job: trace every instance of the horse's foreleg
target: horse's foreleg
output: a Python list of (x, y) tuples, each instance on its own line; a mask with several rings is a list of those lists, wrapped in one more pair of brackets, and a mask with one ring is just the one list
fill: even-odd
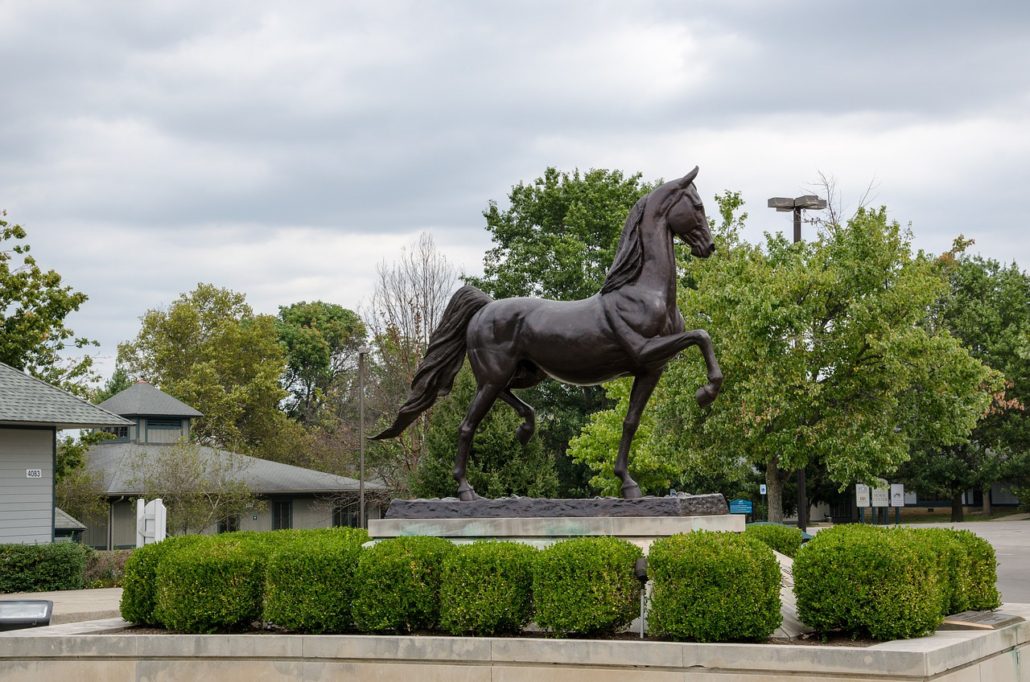
[(658, 370), (636, 376), (631, 393), (629, 405), (623, 425), (622, 435), (614, 469), (615, 473), (622, 481), (622, 497), (628, 499), (638, 498), (642, 495), (639, 486), (630, 476), (628, 472), (628, 458), (633, 438), (637, 430), (644, 408), (662, 373), (662, 368)]
[(529, 440), (532, 436), (535, 430), (535, 412), (532, 407), (513, 394), (510, 389), (506, 389), (501, 392), (499, 397), (512, 407), (523, 419), (523, 423), (516, 429), (516, 436), (522, 445), (526, 445)]
[(713, 345), (707, 332), (703, 330), (696, 330), (684, 333), (697, 335), (695, 343), (699, 348), (706, 364), (708, 383), (697, 390), (695, 398), (701, 407), (706, 407), (714, 401), (720, 391), (724, 378), (714, 353)]
[(455, 467), (453, 475), (458, 484), (458, 498), (463, 501), (469, 501), (476, 499), (477, 495), (466, 479), (466, 467), (475, 431), (504, 387), (499, 384), (481, 384), (478, 389), (459, 428), (458, 446)]
[(713, 346), (709, 335), (703, 328), (645, 340), (637, 350), (637, 360), (643, 364), (665, 363), (681, 351), (694, 345), (698, 346), (706, 364), (708, 383), (696, 391), (695, 398), (701, 407), (705, 407), (712, 403), (718, 394), (723, 382), (723, 375), (715, 357)]

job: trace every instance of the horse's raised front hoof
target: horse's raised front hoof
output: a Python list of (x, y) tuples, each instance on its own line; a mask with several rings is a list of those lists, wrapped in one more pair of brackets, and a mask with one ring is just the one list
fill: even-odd
[(479, 497), (471, 486), (466, 483), (459, 487), (457, 494), (458, 499), (465, 502), (479, 499)]
[(621, 491), (623, 499), (637, 499), (642, 497), (641, 491), (638, 485), (635, 481), (629, 480), (623, 484)]
[(711, 384), (706, 384), (697, 390), (695, 396), (697, 402), (701, 408), (707, 407), (713, 403), (719, 392), (718, 386)]
[(516, 430), (516, 436), (521, 445), (526, 446), (533, 435), (535, 430), (533, 425), (526, 423), (522, 423)]

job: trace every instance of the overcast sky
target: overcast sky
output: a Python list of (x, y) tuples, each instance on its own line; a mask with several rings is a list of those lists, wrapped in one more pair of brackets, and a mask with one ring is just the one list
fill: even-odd
[(91, 298), (69, 321), (77, 333), (101, 340), (100, 367), (109, 373), (118, 342), (134, 337), (142, 312), (167, 304), (202, 281), (244, 292), (256, 310), (271, 313), (292, 301), (321, 299), (358, 309), (370, 294), (376, 265), (426, 230), (457, 266), (475, 273), (490, 242), (481, 211), (520, 180), (531, 181), (550, 165), (563, 169), (615, 168), (670, 179), (699, 164), (697, 186), (707, 200), (725, 188), (742, 191), (751, 213), (749, 239), (758, 240), (763, 230), (790, 230), (790, 217), (765, 208), (766, 198), (811, 192), (821, 173), (836, 177), (846, 211), (873, 185), (871, 200), (914, 231), (916, 247), (939, 253), (961, 232), (986, 256), (1030, 265), (1030, 241), (1024, 216), (1030, 173), (1030, 5), (1026, 2), (709, 2), (252, 2), (0, 2), (0, 207), (26, 228), (37, 259)]

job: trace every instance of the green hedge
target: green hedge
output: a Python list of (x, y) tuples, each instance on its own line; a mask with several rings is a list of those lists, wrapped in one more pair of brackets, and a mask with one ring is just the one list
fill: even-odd
[(915, 534), (905, 530), (880, 528), (858, 525), (843, 525), (819, 532), (798, 554), (793, 567), (798, 614), (802, 621), (821, 632), (837, 630), (884, 640), (915, 637), (933, 633), (944, 617), (941, 610), (948, 579), (938, 563), (936, 553)]
[(88, 548), (76, 543), (35, 544), (10, 544), (0, 545), (0, 593), (50, 591), (76, 589), (82, 589), (84, 585), (84, 574), (87, 558), (90, 552)]
[(717, 642), (735, 640), (758, 640), (767, 638), (780, 625), (780, 569), (772, 550), (762, 542), (746, 534), (698, 531), (657, 540), (651, 546), (648, 562), (648, 573), (653, 585), (648, 621), (651, 634), (679, 640), (690, 639), (702, 642)]
[(352, 606), (352, 613), (356, 627), (361, 631), (368, 632), (432, 630), (438, 627), (440, 607), (440, 584), (444, 559), (455, 548), (450, 542), (440, 538), (410, 536), (385, 540), (361, 552), (355, 577), (357, 595)]
[(774, 550), (789, 557), (795, 557), (802, 546), (802, 532), (799, 528), (775, 524), (748, 524), (745, 529), (745, 534), (762, 542)]
[(970, 576), (967, 608), (977, 610), (988, 610), (998, 608), (1001, 604), (1000, 595), (996, 587), (997, 579), (997, 562), (994, 548), (989, 542), (967, 530), (952, 531), (954, 536), (965, 548), (969, 558), (970, 566)]
[(627, 541), (610, 537), (582, 537), (558, 542), (540, 552), (534, 569), (533, 595), (537, 625), (554, 633), (585, 635), (611, 634), (628, 625), (639, 612), (640, 583), (634, 575), (635, 561), (643, 555), (640, 549)]
[(263, 617), (265, 621), (289, 630), (313, 633), (340, 633), (352, 628), (351, 604), (356, 594), (354, 580), (362, 543), (368, 540), (367, 532), (360, 529), (335, 529), (330, 532), (294, 536), (274, 550), (269, 557), (265, 571)]
[(207, 540), (205, 536), (192, 535), (168, 538), (162, 542), (146, 545), (133, 551), (126, 562), (122, 581), (123, 591), (120, 603), (120, 610), (122, 618), (130, 622), (142, 625), (157, 626), (162, 624), (154, 614), (156, 599), (156, 573), (158, 565), (165, 554), (179, 547)]
[(505, 633), (512, 634), (520, 632), (532, 617), (532, 595), (533, 565), (538, 552), (530, 546), (513, 542), (477, 542), (458, 547), (444, 559), (441, 589), (441, 612), (440, 621), (442, 629), (452, 634), (492, 635)]
[(942, 585), (941, 596), (941, 614), (945, 616), (967, 610), (970, 606), (970, 598), (973, 580), (972, 565), (967, 547), (956, 535), (955, 531), (941, 528), (925, 528), (923, 529), (909, 529), (919, 543), (933, 554), (937, 568), (940, 572)]
[(247, 538), (211, 537), (201, 541), (174, 547), (161, 556), (156, 567), (156, 593), (154, 617), (168, 629), (191, 633), (210, 633), (238, 628), (260, 618), (266, 554), (258, 544)]

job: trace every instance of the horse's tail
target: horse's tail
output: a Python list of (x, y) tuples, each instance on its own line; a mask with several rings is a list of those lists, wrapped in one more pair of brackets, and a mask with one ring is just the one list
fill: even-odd
[(378, 440), (397, 437), (423, 412), (429, 408), (439, 396), (448, 394), (464, 360), (466, 349), (466, 332), (469, 322), (475, 313), (494, 299), (473, 286), (462, 286), (451, 298), (437, 328), (432, 333), (426, 355), (420, 363), (413, 379), (408, 399), (401, 407), (392, 425), (371, 439)]

